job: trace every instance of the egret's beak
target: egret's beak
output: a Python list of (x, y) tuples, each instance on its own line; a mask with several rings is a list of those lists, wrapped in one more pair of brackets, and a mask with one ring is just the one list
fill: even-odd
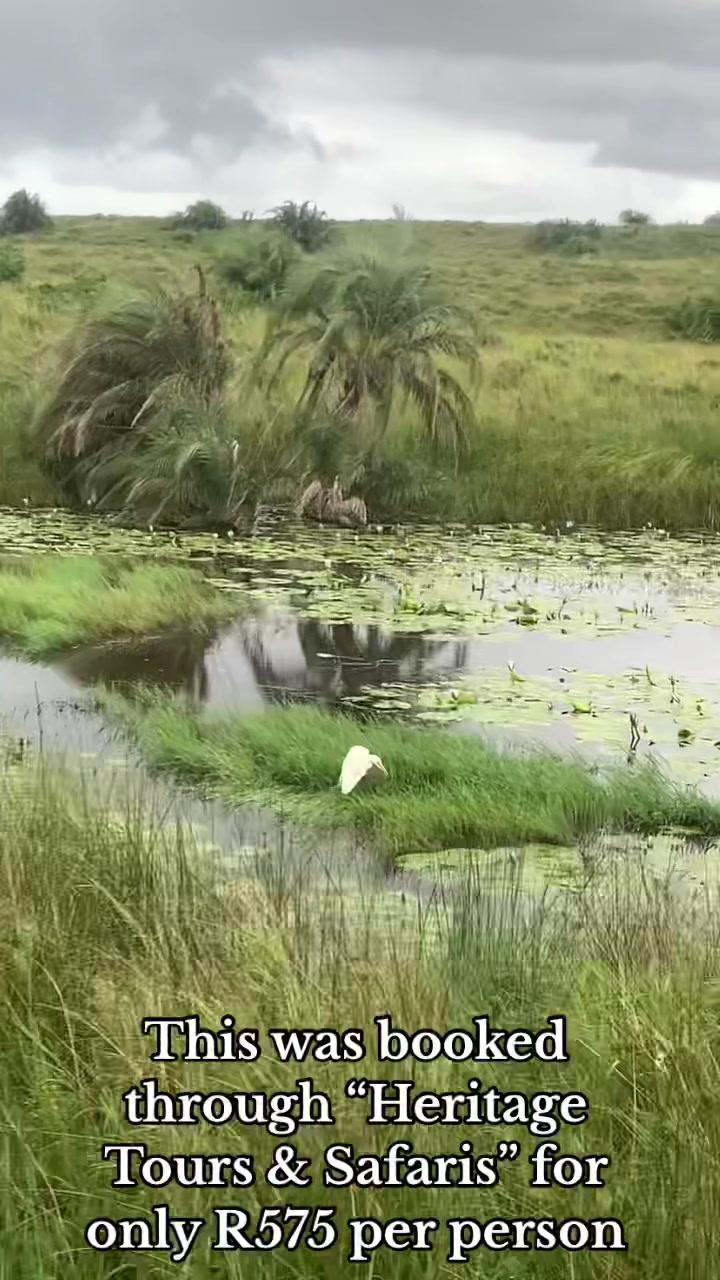
[(379, 761), (379, 767), (384, 776), (389, 777), (388, 772), (383, 763)]

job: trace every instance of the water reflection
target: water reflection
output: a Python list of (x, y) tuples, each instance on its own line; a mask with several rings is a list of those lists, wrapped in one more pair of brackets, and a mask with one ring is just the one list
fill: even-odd
[(467, 647), (466, 641), (444, 640), (421, 635), (398, 634), (373, 626), (360, 626), (352, 623), (326, 624), (314, 619), (289, 621), (273, 632), (259, 623), (247, 625), (242, 630), (243, 645), (254, 674), (257, 685), (271, 702), (283, 701), (294, 694), (328, 703), (357, 695), (368, 687), (377, 688), (396, 682), (420, 682), (436, 676), (439, 671), (461, 671), (466, 665)]
[(198, 703), (207, 702), (209, 693), (208, 653), (214, 643), (213, 638), (182, 631), (121, 644), (89, 646), (76, 649), (56, 659), (52, 666), (83, 687), (103, 683), (112, 684), (126, 690), (140, 683), (154, 685), (166, 690), (185, 694)]
[(77, 649), (53, 662), (53, 668), (84, 688), (103, 682), (129, 691), (140, 682), (185, 695), (198, 705), (261, 709), (263, 705), (294, 701), (316, 700), (326, 705), (360, 694), (362, 689), (397, 682), (422, 682), (450, 672), (461, 672), (467, 665), (468, 643), (464, 640), (431, 638), (425, 635), (397, 634), (375, 626), (361, 626), (346, 622), (336, 624), (271, 615), (235, 623), (213, 640), (182, 632), (120, 645), (93, 646)]

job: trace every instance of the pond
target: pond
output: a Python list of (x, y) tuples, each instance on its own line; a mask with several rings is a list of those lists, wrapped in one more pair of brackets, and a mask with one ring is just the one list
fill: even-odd
[(676, 538), (657, 530), (609, 535), (575, 528), (546, 534), (524, 528), (405, 527), (356, 533), (301, 525), (271, 514), (267, 523), (239, 537), (130, 531), (60, 512), (0, 512), (0, 556), (95, 553), (194, 564), (238, 601), (238, 618), (209, 641), (182, 630), (132, 643), (79, 647), (44, 665), (0, 658), (0, 712), (16, 733), (50, 748), (118, 762), (118, 747), (89, 708), (92, 687), (100, 681), (129, 689), (146, 682), (182, 693), (196, 706), (254, 711), (289, 701), (314, 701), (353, 712), (445, 724), (450, 732), (473, 732), (602, 757), (624, 755), (635, 738), (634, 758), (651, 755), (710, 794), (720, 795), (720, 580), (716, 571), (720, 539), (703, 536)]

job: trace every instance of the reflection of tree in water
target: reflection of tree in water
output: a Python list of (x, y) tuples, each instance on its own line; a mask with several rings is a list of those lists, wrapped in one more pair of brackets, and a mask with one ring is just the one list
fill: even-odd
[(53, 665), (83, 685), (93, 685), (101, 682), (129, 689), (140, 683), (158, 685), (177, 692), (183, 691), (195, 701), (204, 702), (208, 699), (209, 687), (206, 659), (207, 653), (213, 642), (213, 637), (198, 635), (191, 632), (176, 632), (171, 634), (125, 643), (83, 647), (59, 658)]
[(327, 624), (313, 618), (295, 622), (297, 636), (304, 660), (303, 666), (294, 671), (277, 671), (262, 628), (243, 630), (243, 646), (258, 684), (270, 701), (284, 701), (291, 693), (309, 695), (332, 701), (341, 697), (356, 696), (366, 686), (376, 687), (395, 682), (411, 683), (423, 680), (434, 666), (457, 673), (465, 666), (467, 647), (464, 641), (440, 640), (423, 635), (394, 633), (375, 626), (361, 626), (351, 623)]

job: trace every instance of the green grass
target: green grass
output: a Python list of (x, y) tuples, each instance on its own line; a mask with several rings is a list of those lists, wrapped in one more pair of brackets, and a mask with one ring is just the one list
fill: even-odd
[[(396, 245), (398, 234), (500, 341), (483, 351), (485, 374), (476, 395), (478, 422), (461, 475), (429, 454), (413, 416), (397, 412), (382, 448), (380, 471), (360, 482), (374, 518), (430, 517), (483, 522), (588, 523), (617, 528), (651, 525), (678, 530), (720, 527), (719, 431), (720, 359), (716, 345), (672, 341), (667, 319), (688, 298), (720, 297), (720, 228), (662, 227), (607, 230), (596, 255), (580, 259), (538, 254), (529, 245), (529, 228), (472, 224), (349, 224), (341, 229), (351, 242)], [(149, 283), (193, 285), (193, 264), (199, 259), (211, 267), (216, 254), (253, 230), (201, 234), (188, 244), (178, 240), (159, 219), (59, 219), (53, 232), (23, 244), (28, 269), (22, 283), (0, 285), (0, 503), (52, 504), (57, 498), (27, 447), (24, 430), (52, 375), (56, 345), (95, 299), (136, 293)], [(279, 465), (282, 427), (273, 424), (272, 441), (263, 453), (256, 418), (247, 411), (246, 365), (263, 337), (263, 312), (241, 303), (235, 292), (221, 289), (225, 331), (237, 360), (237, 375), (228, 392), (229, 415), (244, 457), (271, 499), (290, 500), (296, 468)], [(304, 374), (299, 366), (286, 388), (287, 408)]]
[[(260, 802), (317, 830), (346, 829), (370, 837), (389, 853), (423, 849), (503, 845), (515, 842), (568, 842), (603, 827), (649, 832), (672, 824), (720, 834), (720, 808), (689, 788), (677, 786), (650, 769), (614, 768), (602, 782), (583, 763), (564, 761), (548, 753), (504, 754), (472, 737), (378, 723), (364, 728), (351, 718), (312, 708), (287, 708), (260, 714), (191, 714), (179, 703), (151, 692), (131, 703), (111, 694), (101, 695), (101, 706), (128, 731), (151, 767), (169, 771), (176, 778), (231, 803)], [(382, 758), (390, 780), (373, 790), (342, 798), (337, 784), (344, 755), (355, 744), (364, 745)]]
[[(495, 1280), (670, 1280), (713, 1275), (720, 1182), (720, 941), (711, 908), (674, 899), (665, 886), (617, 874), (528, 915), (521, 910), (513, 879), (495, 897), (471, 876), (453, 906), (422, 911), (402, 933), (377, 929), (377, 900), (368, 895), (353, 911), (326, 880), (242, 882), (234, 893), (220, 891), (183, 828), (161, 830), (144, 795), (118, 814), (90, 805), (81, 788), (46, 763), (30, 763), (0, 775), (0, 1275), (3, 1280), (149, 1280), (167, 1276), (335, 1280), (359, 1273), (347, 1259), (347, 1218), (439, 1218), (433, 1252), (378, 1252), (366, 1273), (398, 1280), (437, 1280), (448, 1274), (446, 1219), (621, 1219), (629, 1249), (627, 1254), (475, 1252), (467, 1271)], [(521, 1126), (367, 1128), (364, 1104), (344, 1099), (344, 1082), (359, 1074), (375, 1079), (414, 1078), (418, 1092), (466, 1090), (469, 1076), (481, 1076), (483, 1090), (580, 1092), (589, 1099), (590, 1121), (555, 1137), (564, 1154), (604, 1154), (612, 1160), (600, 1190), (530, 1189), (528, 1157), (537, 1142)], [(311, 1078), (335, 1103), (335, 1128), (311, 1126), (284, 1140), (255, 1125), (131, 1127), (123, 1117), (121, 1098), (129, 1087), (154, 1075), (166, 1092), (293, 1091), (297, 1077)], [(473, 1016), (487, 1015), (493, 1027), (540, 1029), (549, 1015), (566, 1014), (568, 1063), (476, 1064), (406, 1062), (399, 1067), (377, 1061), (373, 1018), (386, 1012), (404, 1030), (470, 1028)], [(494, 1152), (498, 1141), (520, 1141), (521, 1155), (493, 1188), (322, 1188), (323, 1150), (331, 1141), (379, 1155), (394, 1141), (408, 1141), (426, 1155), (453, 1154), (469, 1139), (478, 1155)], [(322, 1252), (210, 1253), (213, 1206), (241, 1205), (256, 1224), (261, 1205), (335, 1206), (339, 1246)], [(257, 1184), (249, 1189), (111, 1187), (113, 1164), (100, 1158), (104, 1143), (138, 1143), (163, 1156), (244, 1153), (256, 1160)], [(139, 1033), (142, 1018), (196, 1016), (212, 1030), (230, 1012), (237, 1028), (258, 1029), (262, 1055), (254, 1062), (152, 1064), (153, 1041)], [(157, 1203), (168, 1203), (176, 1216), (205, 1217), (211, 1225), (182, 1268), (164, 1253), (92, 1253), (84, 1241), (85, 1225), (97, 1217), (145, 1219)], [(280, 1063), (272, 1052), (269, 1028), (360, 1028), (368, 1051), (363, 1063)], [(292, 1141), (311, 1163), (315, 1181), (308, 1189), (274, 1190), (261, 1177), (279, 1141)]]
[(237, 605), (191, 570), (158, 566), (135, 568), (114, 567), (90, 557), (72, 557), (38, 561), (0, 569), (0, 634), (19, 652), (37, 659), (82, 643), (147, 635), (162, 628), (177, 626), (187, 629), (208, 629), (236, 614)]

